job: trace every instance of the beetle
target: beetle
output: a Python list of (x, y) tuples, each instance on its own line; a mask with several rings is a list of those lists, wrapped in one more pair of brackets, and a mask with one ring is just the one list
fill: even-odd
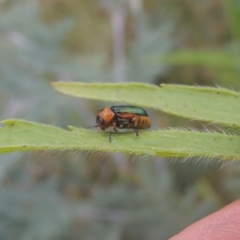
[[(139, 107), (126, 105), (119, 105), (121, 106), (117, 106), (107, 107), (101, 110), (98, 114), (96, 118), (97, 127), (99, 127), (103, 132), (106, 128), (111, 127), (113, 131), (117, 131), (117, 129), (133, 129), (137, 137), (139, 135), (138, 132), (139, 129), (143, 129), (150, 128), (151, 126), (151, 121), (146, 111), (143, 109)], [(109, 134), (109, 141), (111, 142), (112, 131), (110, 131)]]

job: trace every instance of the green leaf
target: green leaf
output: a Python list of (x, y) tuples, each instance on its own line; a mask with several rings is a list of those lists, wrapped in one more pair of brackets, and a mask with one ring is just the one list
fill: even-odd
[(178, 156), (187, 157), (191, 156), (208, 157), (212, 157), (228, 159), (240, 159), (240, 137), (221, 134), (219, 133), (209, 133), (192, 131), (172, 130), (141, 131), (139, 137), (136, 137), (133, 132), (127, 133), (114, 133), (112, 142), (108, 142), (108, 133), (104, 132), (81, 129), (71, 127), (72, 132), (55, 127), (22, 120), (6, 120), (2, 122), (7, 126), (0, 128), (0, 153), (4, 153), (16, 151), (23, 151), (46, 150), (50, 151), (61, 150), (88, 150), (108, 152), (122, 152), (128, 154), (157, 155), (160, 156), (169, 156), (173, 157)]
[(240, 42), (240, 1), (238, 0), (226, 0), (228, 1), (223, 1), (223, 3), (228, 14), (229, 19), (231, 24), (230, 25), (230, 26), (232, 29), (233, 34), (235, 35), (236, 39), (238, 39), (238, 42)]
[(236, 70), (240, 65), (239, 57), (229, 54), (228, 53), (223, 51), (209, 50), (190, 50), (186, 51), (180, 51), (168, 54), (160, 57), (156, 57), (153, 61), (155, 63), (160, 63), (176, 65), (200, 65), (210, 67), (224, 68), (229, 69)]
[(162, 85), (159, 87), (153, 85), (136, 83), (122, 84), (104, 84), (94, 83), (90, 84), (84, 83), (75, 83), (57, 82), (52, 85), (59, 91), (63, 93), (78, 97), (101, 100), (121, 102), (143, 106), (159, 110), (182, 117), (216, 123), (222, 124), (228, 126), (240, 128), (240, 118), (239, 114), (240, 104), (240, 94), (230, 90), (224, 89), (205, 87), (198, 87), (179, 85)]

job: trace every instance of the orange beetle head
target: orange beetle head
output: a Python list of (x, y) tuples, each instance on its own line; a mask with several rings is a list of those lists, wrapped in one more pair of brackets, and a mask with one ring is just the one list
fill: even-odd
[(96, 122), (98, 126), (101, 130), (105, 130), (107, 128), (112, 125), (115, 119), (115, 115), (113, 111), (109, 108), (104, 108), (104, 109), (100, 111), (96, 118)]

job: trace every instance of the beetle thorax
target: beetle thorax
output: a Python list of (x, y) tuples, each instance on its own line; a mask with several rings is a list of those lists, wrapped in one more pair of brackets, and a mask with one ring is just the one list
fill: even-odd
[(101, 130), (104, 130), (112, 125), (115, 120), (115, 113), (109, 108), (104, 108), (97, 116), (96, 123), (97, 121), (97, 124)]

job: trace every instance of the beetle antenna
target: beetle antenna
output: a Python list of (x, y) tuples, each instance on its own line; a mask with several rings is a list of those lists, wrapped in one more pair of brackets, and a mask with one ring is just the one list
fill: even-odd
[(93, 126), (88, 126), (88, 128), (94, 128), (99, 126), (97, 125)]

